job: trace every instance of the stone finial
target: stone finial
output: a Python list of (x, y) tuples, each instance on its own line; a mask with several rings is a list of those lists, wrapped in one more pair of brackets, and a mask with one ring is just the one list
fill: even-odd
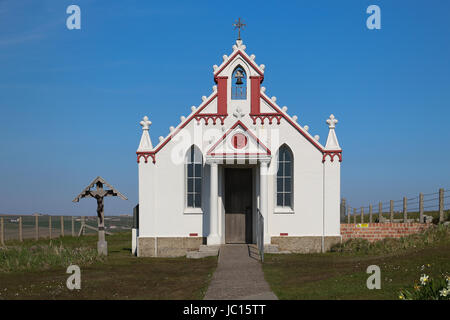
[(164, 139), (164, 137), (163, 136), (159, 136), (159, 140), (161, 143)]
[(329, 132), (327, 140), (325, 147), (325, 149), (331, 150), (335, 150), (340, 149), (339, 143), (335, 132), (335, 126), (338, 121), (334, 116), (332, 113), (327, 121), (326, 119), (326, 121), (329, 127)]
[(138, 149), (139, 153), (140, 152), (150, 151), (153, 148), (149, 133), (149, 128), (152, 123), (148, 118), (147, 116), (144, 116), (140, 124), (142, 127), (142, 134)]
[(305, 131), (308, 131), (309, 130), (309, 126), (307, 125), (306, 125), (303, 127)]
[(256, 56), (253, 54), (251, 54), (250, 57), (251, 60), (255, 60)]
[(228, 58), (228, 56), (227, 55), (223, 55), (223, 58), (222, 56), (224, 63)]
[(239, 49), (244, 51), (246, 50), (246, 46), (243, 43), (242, 39), (238, 39), (237, 41), (236, 39), (236, 44), (232, 46), (233, 50), (235, 50)]
[(298, 117), (295, 115), (291, 118), (296, 122), (297, 122)]
[(194, 112), (195, 112), (197, 108), (195, 107), (197, 106), (191, 106), (191, 111)]
[(262, 86), (261, 88), (261, 92), (265, 93), (266, 89), (266, 87)]
[(338, 124), (338, 120), (336, 119), (335, 118), (333, 114), (331, 114), (329, 118), (329, 119), (326, 120), (327, 124), (329, 125), (329, 129), (334, 129), (336, 124), (337, 122)]
[(314, 138), (316, 141), (319, 141), (320, 137), (319, 135), (315, 135)]
[(207, 99), (207, 97), (206, 96), (202, 96), (202, 98), (201, 98), (204, 103)]
[(237, 118), (237, 119), (241, 119), (245, 115), (242, 111), (240, 107), (241, 106), (237, 106), (234, 113), (233, 112), (233, 116)]
[(171, 125), (169, 129), (171, 133), (173, 132), (175, 128), (172, 126)]
[(218, 68), (218, 66), (217, 65), (213, 65), (213, 67), (214, 73)]
[(287, 112), (288, 109), (287, 106), (283, 106), (282, 109), (283, 112)]
[(181, 122), (184, 122), (186, 118), (184, 117), (186, 116), (181, 116), (180, 119)]
[(212, 88), (212, 89), (214, 93), (217, 92), (217, 85), (213, 85)]
[(264, 71), (265, 67), (264, 63), (263, 65), (262, 63), (260, 66), (260, 69)]
[(274, 96), (271, 97), (272, 102), (276, 102), (277, 100), (278, 99)]
[(147, 116), (144, 116), (142, 121), (140, 123), (141, 127), (142, 125), (142, 130), (149, 130), (149, 128), (152, 123)]

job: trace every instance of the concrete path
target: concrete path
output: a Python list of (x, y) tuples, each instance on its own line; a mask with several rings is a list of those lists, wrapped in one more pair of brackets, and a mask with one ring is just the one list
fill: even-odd
[(257, 300), (277, 300), (276, 296), (271, 290), (264, 278), (262, 268), (257, 256), (257, 252), (254, 246), (243, 244), (230, 244), (221, 246), (219, 254), (218, 266), (213, 276), (205, 296), (204, 300), (226, 300), (230, 299)]

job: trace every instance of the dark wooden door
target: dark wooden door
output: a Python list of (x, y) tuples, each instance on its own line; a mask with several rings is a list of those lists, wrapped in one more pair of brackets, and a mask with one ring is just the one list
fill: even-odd
[(225, 168), (225, 239), (226, 243), (252, 243), (252, 169), (245, 169)]

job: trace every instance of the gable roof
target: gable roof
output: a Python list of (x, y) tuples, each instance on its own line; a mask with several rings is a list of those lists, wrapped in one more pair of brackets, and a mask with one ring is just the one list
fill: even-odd
[(220, 73), (239, 55), (262, 77), (261, 83), (264, 78), (264, 71), (252, 61), (245, 52), (241, 51), (239, 48), (236, 52), (225, 61), (214, 71), (214, 79), (217, 84), (217, 78)]
[[(227, 132), (207, 151), (207, 155), (211, 156), (220, 155), (266, 155), (270, 157), (271, 153), (270, 149), (265, 146), (239, 119), (233, 126), (229, 128)], [(238, 126), (242, 128), (245, 133), (255, 142), (258, 149), (262, 149), (264, 152), (252, 152), (254, 153), (245, 152), (246, 150), (243, 152), (236, 151), (231, 153), (220, 153), (212, 152), (220, 145), (227, 140), (227, 137), (232, 135), (231, 134)]]

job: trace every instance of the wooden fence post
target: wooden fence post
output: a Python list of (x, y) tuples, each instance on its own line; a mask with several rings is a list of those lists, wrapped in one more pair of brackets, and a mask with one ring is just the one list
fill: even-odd
[(38, 240), (39, 238), (39, 217), (37, 213), (36, 212), (35, 221), (35, 240)]
[(381, 223), (382, 219), (382, 202), (379, 202), (379, 223)]
[(444, 189), (442, 188), (440, 189), (439, 190), (439, 222), (442, 223), (444, 222)]
[(19, 241), (21, 242), (23, 241), (23, 237), (22, 222), (22, 217), (19, 217)]
[(354, 208), (353, 211), (353, 219), (355, 225), (356, 223), (356, 208)]
[(361, 223), (364, 223), (364, 209), (365, 208), (361, 207)]
[(72, 221), (71, 219), (72, 224), (71, 225), (72, 237), (76, 236), (75, 235), (75, 220), (73, 216), (72, 217)]
[(404, 223), (407, 223), (407, 198), (405, 197), (403, 197), (403, 215)]
[(60, 217), (61, 229), (61, 233), (60, 233), (63, 238), (64, 236), (64, 216), (62, 216)]
[(4, 218), (2, 218), (4, 217), (0, 218), (0, 243), (3, 247), (5, 245), (4, 240)]
[(394, 201), (392, 200), (390, 200), (390, 222), (393, 223), (394, 221)]
[(343, 222), (345, 221), (346, 205), (346, 199), (344, 198), (341, 199), (340, 216), (340, 221)]
[(51, 240), (52, 236), (52, 218), (53, 217), (49, 216), (49, 237)]
[(349, 205), (347, 208), (347, 221), (349, 225), (351, 222), (351, 210)]
[(424, 223), (424, 197), (423, 193), (420, 193), (419, 196), (419, 223)]
[(373, 206), (371, 205), (369, 205), (369, 223), (372, 223), (373, 215)]

